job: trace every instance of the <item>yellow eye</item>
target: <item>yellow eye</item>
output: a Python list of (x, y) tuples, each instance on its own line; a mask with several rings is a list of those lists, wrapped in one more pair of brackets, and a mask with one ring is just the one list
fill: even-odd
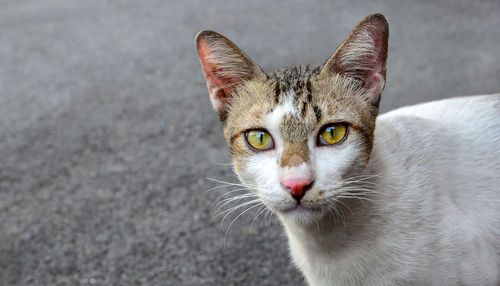
[(261, 130), (252, 130), (245, 133), (245, 135), (246, 141), (251, 148), (258, 151), (266, 150), (271, 149), (274, 147), (274, 143), (271, 136), (267, 131)]
[(333, 123), (335, 124), (326, 125), (328, 126), (324, 127), (320, 133), (318, 140), (318, 144), (321, 145), (330, 145), (335, 144), (341, 141), (346, 137), (347, 132), (347, 128), (345, 124), (341, 123)]

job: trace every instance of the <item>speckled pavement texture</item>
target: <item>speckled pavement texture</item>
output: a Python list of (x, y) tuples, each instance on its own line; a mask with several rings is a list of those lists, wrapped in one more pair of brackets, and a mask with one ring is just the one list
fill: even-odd
[(213, 29), (229, 37), (267, 71), (292, 64), (322, 64), (335, 50), (355, 24), (369, 13), (382, 12), (388, 17), (391, 27), (387, 87), (382, 99), (382, 111), (409, 104), (458, 95), (500, 92), (500, 0), (380, 1), (136, 1), (0, 0), (0, 285), (305, 285), (301, 276), (289, 262), (286, 239), (276, 218), (260, 216), (250, 228), (255, 212), (247, 212), (226, 231), (234, 216), (228, 216), (221, 229), (221, 217), (211, 220), (213, 201), (232, 188), (209, 189), (218, 185), (206, 177), (235, 182), (218, 119), (212, 110), (194, 47), (194, 36), (201, 29)]

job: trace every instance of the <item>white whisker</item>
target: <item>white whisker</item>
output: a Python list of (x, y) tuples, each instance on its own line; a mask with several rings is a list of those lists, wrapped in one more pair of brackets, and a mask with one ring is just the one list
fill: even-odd
[(227, 198), (223, 200), (222, 200), (215, 205), (216, 211), (217, 212), (224, 207), (233, 202), (248, 198), (258, 197), (258, 195), (256, 194), (246, 193), (244, 194), (238, 195), (233, 197)]
[(254, 224), (259, 215), (266, 211), (266, 207), (263, 203), (262, 205), (257, 211), (257, 212), (252, 221), (249, 229), (249, 234), (252, 230), (253, 224)]
[(351, 193), (348, 194), (336, 196), (339, 198), (350, 199), (356, 199), (360, 200), (363, 205), (363, 201), (368, 201), (374, 203), (375, 203), (375, 201), (361, 196), (357, 196)]
[(232, 212), (242, 207), (258, 202), (260, 202), (260, 199), (256, 199), (254, 200), (248, 201), (238, 205), (230, 208), (224, 211), (217, 214), (214, 218), (215, 218), (221, 215), (225, 214), (221, 222), (221, 228), (223, 224), (228, 215)]
[(231, 166), (234, 164), (230, 163), (219, 163), (215, 162), (214, 164), (221, 166)]
[[(334, 217), (335, 220), (337, 218), (342, 221), (345, 227), (345, 219), (342, 214), (337, 208), (334, 203), (334, 202), (327, 200), (328, 208)], [(332, 209), (335, 213), (335, 216), (332, 211)]]
[(209, 189), (205, 191), (205, 194), (207, 194), (207, 193), (220, 188), (223, 188), (233, 186), (231, 185), (219, 185), (221, 186), (217, 186)]
[(214, 202), (212, 205), (212, 206), (216, 203), (223, 197), (233, 193), (236, 192), (248, 191), (248, 189), (246, 188), (238, 188), (240, 189), (236, 189), (226, 192), (222, 193), (224, 194), (219, 195), (219, 196)]
[(237, 219), (247, 212), (253, 209), (258, 206), (261, 206), (262, 204), (262, 202), (257, 202), (256, 204), (249, 207), (233, 219), (226, 230), (225, 234), (225, 238), (223, 239), (226, 239), (227, 233), (228, 233), (230, 228)]
[(254, 185), (253, 185), (237, 183), (228, 182), (212, 178), (206, 177), (206, 179), (212, 181), (223, 184), (227, 185), (243, 187), (254, 188), (258, 187)]

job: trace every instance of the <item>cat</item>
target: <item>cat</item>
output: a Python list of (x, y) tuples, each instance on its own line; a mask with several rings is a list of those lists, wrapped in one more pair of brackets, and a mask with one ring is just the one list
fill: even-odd
[(212, 103), (221, 121), (235, 171), (242, 182), (255, 187), (253, 191), (267, 208), (277, 215), (285, 229), (292, 259), (310, 286), (356, 285), (500, 285), (500, 94), (453, 98), (401, 108), (378, 116), (380, 97), (385, 85), (389, 29), (387, 19), (381, 14), (373, 14), (362, 20), (323, 66), (295, 66), (266, 73), (226, 37), (211, 31), (201, 31), (196, 38), (196, 46)]

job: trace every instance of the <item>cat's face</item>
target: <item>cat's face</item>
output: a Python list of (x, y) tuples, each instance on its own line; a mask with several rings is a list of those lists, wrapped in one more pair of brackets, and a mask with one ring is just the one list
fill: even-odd
[(385, 66), (388, 30), (386, 20), (380, 15), (373, 15), (368, 17), (357, 26), (341, 47), (322, 67), (300, 66), (289, 68), (266, 74), (232, 43), (222, 36), (213, 32), (201, 32), (197, 38), (198, 52), (213, 104), (224, 125), (224, 135), (227, 141), (236, 172), (244, 183), (252, 186), (267, 207), (300, 223), (309, 223), (332, 211), (332, 205), (341, 202), (344, 191), (354, 173), (368, 162), (372, 146), (374, 126), (380, 95), (385, 83)]
[[(358, 168), (366, 163), (370, 153), (376, 110), (359, 96), (360, 90), (350, 87), (341, 89), (338, 81), (347, 79), (324, 79), (316, 74), (310, 74), (293, 81), (283, 81), (271, 76), (265, 82), (247, 82), (234, 100), (228, 113), (225, 129), (225, 134), (236, 171), (243, 182), (254, 186), (264, 203), (273, 210), (288, 215), (294, 216), (297, 220), (306, 221), (323, 214), (342, 193), (339, 189), (354, 168)], [(292, 73), (296, 68), (282, 71), (282, 73)], [(285, 88), (274, 88), (278, 85)]]

